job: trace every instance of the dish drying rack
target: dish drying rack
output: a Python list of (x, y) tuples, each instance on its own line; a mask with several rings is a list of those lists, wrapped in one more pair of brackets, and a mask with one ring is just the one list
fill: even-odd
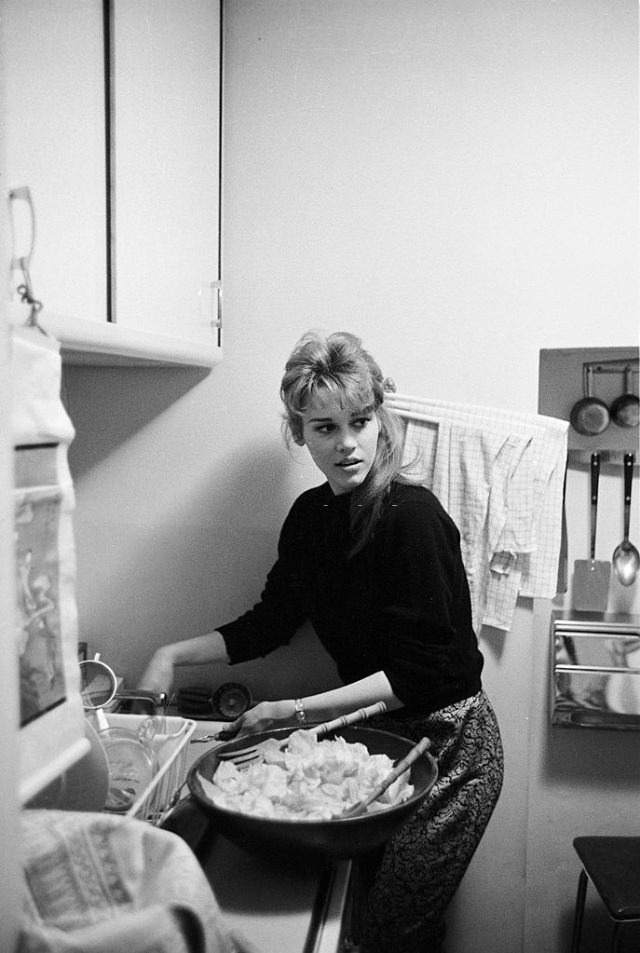
[[(150, 742), (158, 758), (159, 768), (148, 785), (143, 789), (124, 816), (136, 818), (158, 826), (176, 801), (185, 780), (189, 743), (196, 726), (196, 721), (182, 717), (158, 715), (164, 720), (164, 731), (158, 733)], [(146, 715), (107, 713), (106, 717), (110, 727), (126, 728), (136, 731), (139, 725), (150, 717)]]

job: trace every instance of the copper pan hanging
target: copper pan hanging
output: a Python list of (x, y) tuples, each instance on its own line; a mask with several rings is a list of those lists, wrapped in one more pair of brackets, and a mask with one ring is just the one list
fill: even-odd
[(595, 436), (605, 431), (610, 424), (610, 415), (608, 406), (603, 400), (593, 395), (592, 390), (592, 376), (594, 372), (591, 365), (585, 364), (583, 368), (583, 386), (584, 396), (572, 407), (570, 415), (570, 422), (573, 428), (580, 434), (584, 436)]

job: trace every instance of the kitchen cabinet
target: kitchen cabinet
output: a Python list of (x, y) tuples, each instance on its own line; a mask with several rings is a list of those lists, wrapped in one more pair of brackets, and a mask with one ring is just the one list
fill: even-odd
[[(43, 304), (39, 323), (61, 341), (64, 359), (71, 363), (162, 363), (213, 366), (221, 359), (220, 240), (220, 121), (221, 13), (219, 0), (190, 0), (187, 17), (181, 0), (22, 0), (4, 0), (0, 22), (6, 138), (3, 184), (6, 193), (27, 185), (34, 203), (36, 236), (30, 272), (34, 296)], [(23, 278), (14, 271), (14, 288)]]
[[(104, 70), (102, 35), (102, 12), (100, 0), (56, 0), (4, 0), (1, 10), (4, 149), (3, 191), (28, 185), (36, 210), (36, 236), (31, 271), (35, 293), (44, 302), (47, 315), (83, 318), (84, 322), (106, 321), (106, 200)], [(30, 243), (28, 213), (20, 206), (13, 210), (20, 226), (16, 238), (20, 255)], [(16, 273), (16, 284), (23, 277)]]

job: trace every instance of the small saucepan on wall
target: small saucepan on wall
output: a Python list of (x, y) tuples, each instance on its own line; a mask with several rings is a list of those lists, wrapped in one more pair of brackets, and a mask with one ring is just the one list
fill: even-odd
[(639, 409), (640, 401), (639, 397), (633, 391), (631, 384), (632, 373), (632, 369), (629, 365), (624, 369), (625, 392), (615, 399), (610, 408), (610, 414), (611, 418), (618, 426), (626, 428), (632, 428), (638, 426), (640, 415)]
[(570, 414), (570, 423), (579, 434), (586, 436), (594, 436), (603, 433), (609, 425), (611, 419), (609, 409), (605, 402), (592, 394), (591, 380), (593, 371), (589, 365), (585, 365), (583, 369), (583, 380), (584, 396), (573, 407)]

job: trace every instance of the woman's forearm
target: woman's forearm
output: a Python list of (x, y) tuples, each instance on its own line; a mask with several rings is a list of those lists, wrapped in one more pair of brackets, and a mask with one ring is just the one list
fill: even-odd
[[(345, 715), (383, 700), (389, 712), (404, 706), (395, 694), (384, 672), (380, 671), (358, 681), (332, 690), (296, 699), (292, 698), (261, 702), (247, 711), (221, 732), (219, 736), (225, 738), (239, 737), (270, 729), (275, 725), (288, 727), (305, 728)], [(304, 713), (304, 720), (300, 721), (300, 713)]]
[(175, 668), (181, 666), (230, 662), (223, 636), (217, 631), (210, 633), (160, 647), (154, 654), (138, 684), (140, 689), (169, 692), (173, 684)]
[(158, 650), (169, 658), (174, 666), (194, 665), (216, 663), (229, 663), (229, 658), (224, 640), (221, 634), (217, 630), (210, 633), (167, 645)]
[(385, 702), (388, 712), (403, 707), (403, 704), (394, 693), (386, 675), (382, 670), (356, 682), (318, 694), (305, 696), (301, 699), (306, 721), (312, 724), (340, 716), (380, 701)]

